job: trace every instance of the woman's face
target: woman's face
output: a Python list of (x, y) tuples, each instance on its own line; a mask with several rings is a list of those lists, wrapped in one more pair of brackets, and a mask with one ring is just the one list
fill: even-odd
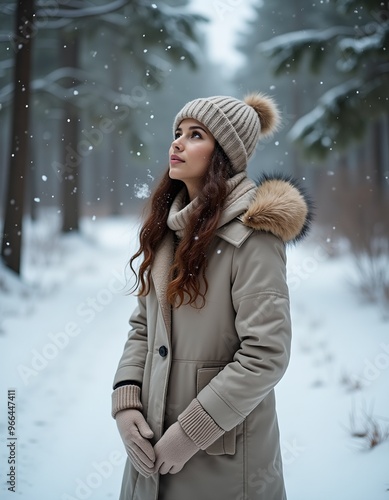
[(215, 139), (207, 128), (197, 120), (188, 118), (183, 120), (179, 125), (175, 133), (175, 138), (169, 150), (169, 176), (173, 179), (180, 180), (185, 183), (191, 200), (197, 195), (202, 186), (203, 178), (208, 168), (215, 146)]

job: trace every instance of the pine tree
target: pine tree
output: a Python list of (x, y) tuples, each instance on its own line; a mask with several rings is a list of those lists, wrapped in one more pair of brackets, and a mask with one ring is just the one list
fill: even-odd
[(15, 32), (11, 40), (11, 44), (15, 52), (15, 61), (13, 82), (14, 92), (12, 104), (12, 125), (10, 143), (9, 172), (7, 186), (2, 245), (2, 257), (6, 265), (16, 273), (20, 273), (20, 260), (22, 240), (22, 228), (24, 208), (24, 197), (25, 181), (27, 173), (28, 143), (30, 131), (29, 126), (29, 119), (31, 58), (34, 27), (35, 6), (33, 0), (18, 0), (15, 18)]
[[(15, 85), (6, 84), (0, 90), (0, 109), (3, 113), (14, 97), (13, 120), (23, 132), (14, 128), (12, 135), (18, 143), (12, 142), (11, 153), (18, 161), (19, 169), (11, 168), (9, 178), (2, 248), (2, 258), (7, 265), (19, 273), (22, 232), (23, 202), (25, 195), (25, 179), (29, 160), (24, 141), (29, 135), (26, 100), (30, 87), (37, 105), (60, 109), (63, 104), (65, 111), (60, 119), (66, 119), (65, 135), (56, 143), (62, 146), (62, 158), (57, 147), (52, 165), (58, 179), (65, 186), (66, 202), (64, 197), (64, 230), (77, 229), (79, 213), (78, 208), (78, 196), (83, 188), (80, 184), (79, 174), (81, 163), (89, 156), (84, 147), (88, 139), (80, 134), (79, 122), (81, 115), (90, 123), (93, 116), (95, 124), (104, 128), (98, 130), (95, 125), (89, 131), (89, 137), (97, 135), (107, 137), (112, 129), (114, 119), (127, 134), (130, 142), (139, 139), (135, 118), (141, 105), (145, 105), (148, 89), (155, 88), (164, 81), (161, 75), (161, 62), (179, 62), (184, 59), (193, 66), (196, 62), (194, 51), (197, 42), (196, 23), (204, 19), (200, 16), (169, 6), (167, 2), (149, 3), (125, 0), (97, 1), (93, 5), (71, 0), (52, 5), (41, 0), (37, 0), (35, 23), (40, 28), (33, 31), (34, 44), (38, 44), (50, 30), (52, 41), (44, 50), (50, 52), (50, 57), (32, 58), (35, 65), (30, 72), (27, 58), (21, 65), (16, 58)], [(111, 88), (109, 78), (101, 77), (105, 72), (95, 66), (92, 73), (84, 69), (83, 44), (92, 31), (101, 32), (102, 28), (108, 35), (101, 43), (107, 45), (112, 38), (121, 45), (118, 65), (125, 61), (133, 73), (129, 83), (131, 91), (136, 90), (137, 82), (141, 81), (142, 96)], [(60, 67), (56, 66), (61, 57), (52, 58), (52, 42), (58, 41), (59, 34), (67, 37), (61, 48), (74, 56)], [(34, 2), (15, 2), (25, 10), (20, 14), (26, 18), (27, 3), (30, 11)], [(17, 18), (18, 30), (26, 29), (26, 22)], [(14, 15), (15, 4), (9, 3), (8, 15)], [(20, 55), (28, 44), (23, 41), (15, 46), (21, 45)], [(24, 105), (24, 114), (18, 114), (20, 103)], [(23, 33), (16, 32), (15, 40), (22, 39)], [(128, 82), (128, 74), (122, 77)]]
[(288, 138), (288, 133), (294, 124), (301, 115), (307, 112), (324, 87), (330, 83), (331, 77), (319, 80), (318, 75), (311, 75), (306, 64), (302, 63), (298, 75), (293, 70), (293, 60), (288, 61), (288, 65), (283, 72), (273, 73), (273, 60), (267, 58), (260, 49), (262, 43), (270, 38), (283, 36), (291, 30), (304, 30), (311, 26), (319, 28), (329, 22), (329, 10), (321, 4), (310, 4), (303, 0), (296, 0), (286, 3), (278, 0), (271, 2), (259, 2), (253, 8), (253, 12), (238, 47), (245, 57), (246, 61), (242, 68), (238, 70), (235, 81), (243, 92), (254, 90), (262, 91), (273, 96), (279, 105), (282, 119), (281, 126), (274, 140), (268, 141), (260, 145), (254, 164), (259, 163), (261, 169), (269, 169), (288, 170), (298, 177), (302, 176), (302, 170), (301, 163), (296, 153), (296, 148), (290, 145)]
[(387, 91), (389, 83), (389, 24), (388, 13), (383, 2), (370, 0), (327, 0), (328, 7), (334, 9), (339, 22), (333, 26), (322, 29), (315, 28), (291, 32), (271, 39), (260, 47), (268, 57), (276, 74), (288, 72), (292, 69), (297, 70), (305, 60), (313, 72), (328, 69), (325, 65), (329, 56), (335, 57), (335, 63), (332, 69), (333, 76), (337, 78), (337, 83), (320, 97), (316, 107), (298, 121), (291, 131), (290, 137), (301, 145), (306, 153), (315, 157), (324, 158), (333, 150), (341, 150), (365, 136), (370, 120), (389, 113), (389, 99)]

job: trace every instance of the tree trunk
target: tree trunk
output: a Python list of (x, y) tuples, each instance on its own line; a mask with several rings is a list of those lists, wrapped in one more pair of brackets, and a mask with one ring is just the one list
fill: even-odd
[(387, 200), (389, 197), (389, 146), (388, 142), (387, 137), (389, 137), (389, 114), (385, 114), (383, 118), (383, 147), (384, 145), (383, 152), (384, 178), (384, 194)]
[(28, 182), (27, 193), (27, 198), (29, 206), (29, 211), (30, 217), (32, 221), (36, 221), (38, 217), (37, 215), (38, 209), (38, 205), (36, 201), (35, 202), (37, 191), (37, 177), (36, 166), (34, 160), (32, 160), (29, 169), (27, 178)]
[(13, 79), (14, 83), (14, 92), (12, 110), (12, 128), (10, 142), (10, 149), (8, 183), (7, 187), (5, 213), (2, 244), (2, 259), (7, 267), (20, 274), (22, 239), (22, 228), (25, 194), (25, 180), (27, 172), (29, 134), (29, 106), (32, 41), (34, 34), (34, 0), (19, 0), (17, 4), (15, 37), (12, 44), (16, 53)]
[[(79, 113), (77, 108), (70, 101), (64, 105), (63, 130), (63, 160), (65, 167), (61, 176), (62, 188), (62, 231), (65, 232), (75, 231), (79, 229), (79, 169), (82, 157), (78, 150), (79, 130)], [(72, 30), (71, 32), (63, 31), (60, 37), (61, 50), (62, 56), (62, 67), (78, 68), (79, 63), (78, 59), (79, 47), (79, 42), (78, 31)], [(62, 84), (64, 87), (69, 88), (73, 87), (75, 82), (72, 78)]]
[[(108, 170), (107, 181), (108, 193), (110, 200), (110, 215), (119, 215), (121, 212), (120, 199), (121, 201), (121, 188), (122, 188), (120, 180), (121, 167), (120, 166), (121, 156), (119, 153), (119, 149), (122, 141), (120, 136), (115, 132), (110, 134), (109, 142), (110, 146), (109, 163), (110, 167)], [(111, 85), (115, 90), (120, 87), (122, 72), (122, 66), (115, 60), (112, 65), (112, 76)], [(119, 50), (118, 46), (115, 50)]]
[(373, 181), (374, 190), (375, 190), (378, 202), (382, 202), (383, 197), (384, 193), (384, 175), (385, 168), (383, 154), (384, 133), (383, 135), (384, 122), (382, 118), (378, 118), (372, 125), (372, 137), (371, 135), (372, 145), (371, 151), (372, 153), (371, 162), (371, 166)]

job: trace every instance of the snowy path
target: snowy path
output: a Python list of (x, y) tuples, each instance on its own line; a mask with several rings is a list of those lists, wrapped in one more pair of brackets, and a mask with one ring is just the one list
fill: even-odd
[[(317, 242), (310, 246), (302, 245), (301, 249), (294, 250), (289, 253), (289, 268), (292, 272), (298, 265), (305, 278), (291, 288), (291, 295), (294, 332), (292, 356), (290, 366), (277, 391), (279, 420), (284, 447), (285, 475), (289, 500), (384, 500), (389, 498), (389, 440), (370, 450), (366, 448), (366, 440), (351, 437), (350, 426), (350, 415), (355, 412), (355, 430), (362, 431), (366, 423), (365, 413), (386, 418), (377, 420), (378, 424), (384, 428), (389, 429), (389, 322), (382, 320), (378, 307), (362, 304), (352, 291), (346, 278), (351, 274), (351, 266), (348, 258), (329, 259), (325, 257), (325, 246)], [(354, 390), (352, 386), (355, 381), (362, 385), (362, 390)]]
[[(2, 359), (1, 393), (3, 397), (2, 415), (5, 415), (6, 390), (11, 387), (17, 391), (17, 428), (18, 444), (17, 491), (21, 497), (31, 500), (101, 499), (118, 497), (125, 454), (113, 420), (110, 415), (110, 399), (112, 378), (126, 338), (128, 317), (134, 304), (134, 299), (117, 291), (124, 286), (123, 268), (128, 256), (125, 246), (130, 239), (122, 223), (117, 226), (100, 228), (100, 234), (91, 235), (91, 240), (86, 242), (70, 237), (65, 244), (69, 252), (62, 263), (67, 269), (46, 270), (42, 268), (42, 279), (49, 283), (61, 282), (63, 273), (69, 273), (67, 283), (63, 283), (46, 297), (37, 297), (31, 300), (31, 312), (22, 317), (9, 318), (5, 323), (6, 335), (0, 336)], [(1, 462), (5, 463), (7, 450), (3, 441), (6, 432), (2, 418), (1, 439)], [(15, 498), (15, 494), (5, 492), (3, 483), (0, 498)]]
[[(0, 341), (1, 371), (1, 418), (0, 423), (1, 499), (22, 498), (34, 500), (118, 499), (125, 455), (114, 422), (109, 413), (112, 378), (126, 338), (128, 317), (134, 305), (134, 298), (122, 294), (123, 268), (130, 254), (127, 247), (131, 237), (128, 221), (111, 221), (86, 226), (87, 238), (68, 237), (58, 242), (44, 264), (27, 263), (26, 273), (41, 283), (40, 289), (28, 296), (7, 278), (9, 289), (3, 301)], [(372, 414), (386, 418), (382, 425), (389, 425), (389, 406), (387, 394), (389, 375), (389, 323), (382, 320), (377, 307), (360, 305), (343, 278), (349, 263), (346, 258), (328, 259), (324, 246), (316, 241), (289, 251), (289, 263), (294, 331), (292, 362), (286, 375), (277, 388), (278, 408), (289, 500), (389, 500), (388, 441), (371, 450), (360, 450), (363, 441), (352, 438), (347, 430), (351, 410), (354, 406), (357, 416), (374, 405)], [(17, 481), (16, 494), (7, 491), (5, 484), (9, 451), (6, 444), (7, 391), (15, 388), (17, 396)], [(344, 373), (357, 378), (364, 388), (360, 391), (351, 390), (339, 381)]]

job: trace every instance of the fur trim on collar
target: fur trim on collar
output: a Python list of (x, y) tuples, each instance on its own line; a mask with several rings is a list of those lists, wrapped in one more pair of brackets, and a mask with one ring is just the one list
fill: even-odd
[(310, 198), (306, 193), (304, 189), (299, 186), (296, 180), (291, 177), (280, 174), (269, 175), (265, 174), (259, 179), (256, 194), (248, 209), (240, 218), (244, 225), (253, 229), (269, 232), (282, 239), (285, 243), (290, 242), (296, 242), (304, 237), (308, 233), (313, 217), (313, 204)]

